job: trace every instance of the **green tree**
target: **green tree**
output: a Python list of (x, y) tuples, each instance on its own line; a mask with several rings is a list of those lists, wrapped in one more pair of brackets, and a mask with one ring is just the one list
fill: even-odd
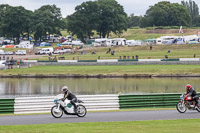
[(200, 27), (200, 16), (196, 16), (193, 21), (193, 23), (196, 25), (194, 26)]
[(1, 29), (3, 25), (3, 24), (2, 20), (5, 15), (6, 12), (10, 6), (6, 4), (1, 4), (0, 7), (0, 36), (6, 36), (4, 35), (3, 34), (2, 29)]
[(99, 8), (99, 14), (98, 27), (97, 31), (101, 37), (105, 38), (106, 36), (109, 37), (109, 34), (112, 32), (116, 34), (120, 34), (125, 30), (127, 29), (127, 15), (124, 11), (123, 5), (122, 7), (117, 1), (113, 0), (98, 0)]
[(93, 34), (94, 36), (94, 31), (97, 27), (97, 23), (99, 15), (98, 12), (98, 6), (96, 1), (92, 2), (93, 1), (87, 1), (89, 2), (84, 2), (80, 5), (75, 8), (75, 13), (67, 17), (67, 28), (72, 34), (73, 35), (78, 35), (76, 36), (82, 40), (80, 41), (86, 42), (88, 37), (89, 39)]
[(145, 20), (149, 20), (148, 21), (146, 26), (181, 26), (181, 25), (185, 26), (189, 26), (191, 21), (191, 18), (189, 13), (185, 7), (184, 6), (177, 3), (172, 3), (164, 1), (158, 3), (153, 6), (150, 7), (147, 11), (145, 16)]
[(19, 43), (19, 39), (21, 35), (26, 32), (29, 32), (30, 24), (29, 26), (30, 20), (29, 16), (30, 18), (31, 11), (26, 10), (24, 7), (20, 6), (18, 7), (11, 7), (7, 8), (2, 18), (1, 19), (1, 24), (0, 28), (3, 35), (10, 38), (15, 38), (17, 39), (17, 43)]
[(77, 37), (81, 39), (84, 42), (94, 34), (94, 30), (95, 32), (96, 30), (100, 37), (109, 37), (110, 33), (112, 32), (116, 34), (121, 34), (125, 29), (126, 31), (127, 23), (127, 15), (124, 11), (123, 7), (114, 0), (100, 0), (96, 1), (92, 1), (84, 2), (80, 5), (75, 8), (75, 13), (67, 17), (67, 27), (68, 31), (72, 32), (73, 35), (77, 35)]
[(128, 28), (136, 26), (141, 26), (140, 22), (142, 18), (142, 16), (134, 16), (134, 14), (132, 14), (128, 17), (128, 21), (127, 24)]
[(57, 8), (56, 5), (45, 5), (36, 10), (35, 11), (33, 17), (33, 26), (34, 36), (36, 40), (40, 39), (41, 41), (42, 37), (46, 38), (47, 35), (54, 34), (61, 34), (60, 31), (60, 30), (63, 26), (64, 22), (63, 23), (60, 9), (61, 8)]
[(186, 7), (189, 12), (192, 19), (192, 24), (193, 26), (197, 26), (198, 24), (196, 20), (198, 18), (199, 14), (199, 8), (197, 4), (196, 5), (195, 1), (189, 0), (189, 3), (188, 1), (184, 2), (186, 1), (181, 1), (182, 5)]

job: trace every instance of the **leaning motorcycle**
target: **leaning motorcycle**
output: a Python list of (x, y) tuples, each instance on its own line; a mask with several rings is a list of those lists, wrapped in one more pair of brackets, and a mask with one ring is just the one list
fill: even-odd
[(65, 95), (61, 94), (58, 94), (60, 95), (57, 95), (54, 101), (54, 102), (56, 105), (51, 108), (51, 113), (53, 117), (57, 118), (61, 118), (63, 114), (63, 112), (67, 115), (77, 115), (79, 117), (84, 117), (87, 113), (87, 111), (84, 105), (80, 104), (83, 103), (81, 100), (77, 100), (76, 107), (77, 105), (77, 109), (78, 110), (74, 111), (74, 107), (69, 100), (65, 99), (67, 100), (63, 101), (63, 96)]
[(185, 113), (187, 109), (192, 110), (198, 110), (196, 111), (200, 112), (200, 107), (196, 106), (195, 107), (195, 102), (191, 96), (189, 96), (185, 97), (185, 94), (182, 94), (180, 97), (180, 101), (178, 102), (176, 106), (177, 110), (181, 113)]

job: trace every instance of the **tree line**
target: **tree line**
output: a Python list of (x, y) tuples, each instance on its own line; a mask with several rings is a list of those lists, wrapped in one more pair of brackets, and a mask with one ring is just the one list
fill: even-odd
[(132, 14), (128, 16), (124, 10), (123, 6), (119, 4), (116, 0), (98, 0), (94, 1), (90, 1), (84, 2), (82, 4), (75, 7), (75, 12), (63, 19), (60, 9), (54, 5), (45, 5), (34, 11), (28, 10), (21, 6), (15, 7), (5, 4), (0, 5), (0, 36), (11, 38), (16, 38), (17, 42), (19, 42), (19, 38), (26, 36), (28, 39), (30, 35), (33, 35), (35, 40), (45, 39), (48, 35), (52, 34), (61, 35), (61, 29), (66, 29), (73, 35), (75, 35), (79, 38), (84, 42), (85, 42), (89, 39), (95, 34), (99, 35), (99, 37), (109, 37), (111, 33), (114, 34), (119, 35), (128, 28), (136, 26), (142, 27), (163, 26), (200, 26), (200, 18), (198, 5), (192, 0), (186, 1), (182, 1), (180, 4), (176, 3), (172, 3), (165, 1), (159, 2), (154, 5), (149, 7), (144, 16), (136, 16)]
[(53, 34), (57, 34), (61, 35), (60, 30), (60, 29), (65, 27), (65, 24), (62, 18), (60, 8), (58, 8), (54, 5), (46, 5), (41, 7), (33, 12), (33, 11), (28, 10), (21, 6), (15, 7), (10, 6), (6, 4), (2, 4), (1, 6), (0, 4), (0, 36), (6, 37), (9, 38), (16, 38), (17, 42), (15, 43), (19, 43), (19, 38), (22, 37), (26, 36), (28, 39), (30, 35), (34, 35), (35, 40), (40, 40), (48, 35)]
[(150, 6), (145, 15), (143, 16), (136, 16), (133, 14), (131, 14), (128, 18), (128, 28), (136, 26), (143, 27), (162, 26), (179, 26), (196, 27), (200, 26), (200, 18), (198, 5), (194, 2), (196, 1), (188, 0), (190, 1), (181, 1), (181, 4), (175, 3), (171, 3), (167, 1), (158, 2), (158, 3), (153, 6)]

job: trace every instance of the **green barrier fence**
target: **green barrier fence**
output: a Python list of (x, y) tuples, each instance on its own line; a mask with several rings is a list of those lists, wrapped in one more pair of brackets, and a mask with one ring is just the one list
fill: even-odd
[(138, 59), (118, 59), (118, 62), (129, 62), (134, 61), (138, 61)]
[(78, 62), (97, 62), (97, 60), (78, 60)]
[(177, 103), (180, 99), (180, 95), (182, 94), (151, 94), (149, 95), (120, 95), (119, 98), (120, 109), (124, 109), (139, 108), (152, 108), (159, 107), (157, 108), (166, 107), (175, 107)]
[(0, 99), (0, 114), (13, 113), (14, 113), (14, 99)]
[(180, 59), (161, 59), (161, 61), (180, 61)]

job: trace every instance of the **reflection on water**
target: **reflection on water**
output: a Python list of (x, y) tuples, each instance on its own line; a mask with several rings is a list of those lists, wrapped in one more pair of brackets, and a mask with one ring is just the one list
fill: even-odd
[(20, 79), (8, 78), (0, 79), (0, 97), (2, 96), (31, 95), (54, 95), (60, 93), (61, 86), (67, 85), (73, 93), (81, 95), (88, 94), (116, 94), (121, 93), (125, 94), (132, 93), (174, 93), (185, 92), (185, 85), (189, 83), (199, 92), (200, 88), (200, 78), (126, 78), (128, 79), (120, 78), (106, 78), (102, 79), (92, 78), (87, 79), (87, 78), (80, 79), (66, 78), (26, 78)]

